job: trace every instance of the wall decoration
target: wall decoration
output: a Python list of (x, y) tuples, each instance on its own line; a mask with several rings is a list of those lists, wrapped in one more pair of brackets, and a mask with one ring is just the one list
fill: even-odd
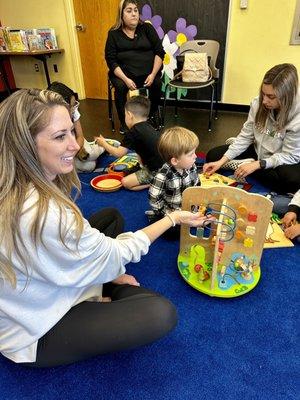
[[(163, 69), (162, 90), (164, 91), (168, 82), (174, 78), (174, 73), (178, 72), (176, 57), (179, 51), (179, 47), (188, 40), (207, 39), (217, 40), (220, 44), (220, 50), (218, 58), (217, 65), (221, 72), (218, 85), (218, 99), (221, 99), (222, 79), (223, 81), (222, 73), (224, 64), (228, 17), (230, 0), (190, 0), (186, 2), (182, 0), (149, 0), (139, 0), (141, 20), (152, 24), (162, 41), (164, 49), (166, 53), (163, 64)], [(185, 89), (179, 89), (177, 93), (178, 100), (186, 96), (190, 100), (208, 100), (210, 97), (210, 89), (204, 89), (200, 91), (188, 91)], [(176, 89), (171, 88), (169, 95)]]
[(297, 0), (295, 11), (295, 13), (293, 23), (291, 36), (290, 43), (292, 45), (300, 45), (300, 0)]

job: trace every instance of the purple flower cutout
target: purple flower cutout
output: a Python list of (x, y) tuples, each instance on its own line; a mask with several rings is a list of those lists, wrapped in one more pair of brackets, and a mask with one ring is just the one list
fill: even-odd
[(179, 47), (184, 43), (189, 40), (193, 40), (197, 34), (197, 28), (195, 25), (191, 25), (187, 26), (187, 21), (183, 18), (179, 18), (176, 22), (176, 31), (172, 30), (169, 31), (168, 34), (169, 37), (171, 42), (176, 42)]
[(155, 29), (160, 39), (163, 39), (164, 35), (164, 32), (162, 28), (161, 27), (162, 21), (162, 17), (158, 15), (156, 15), (152, 16), (152, 11), (151, 7), (147, 4), (145, 5), (144, 5), (142, 9), (142, 13), (140, 15), (140, 19), (145, 22), (151, 23)]

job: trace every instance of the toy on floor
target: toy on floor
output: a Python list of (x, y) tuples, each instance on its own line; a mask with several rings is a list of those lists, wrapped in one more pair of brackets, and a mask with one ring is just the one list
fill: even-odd
[(252, 186), (252, 185), (248, 183), (245, 179), (242, 181), (237, 181), (235, 177), (233, 175), (229, 176), (225, 176), (217, 173), (213, 173), (212, 175), (209, 175), (201, 173), (199, 176), (201, 182), (201, 186), (204, 187), (228, 186), (238, 187), (247, 191), (249, 191)]
[(116, 174), (103, 174), (105, 175), (100, 175), (93, 178), (90, 183), (93, 188), (98, 191), (103, 192), (111, 192), (119, 190), (122, 186), (121, 179), (122, 181), (122, 177)]
[(116, 160), (112, 163), (109, 165), (108, 170), (109, 173), (117, 173), (121, 176), (125, 176), (134, 172), (140, 169), (139, 159), (137, 154), (133, 152), (134, 153), (128, 153), (125, 155)]
[(99, 146), (95, 141), (90, 141), (90, 142), (85, 139), (84, 138), (84, 143), (83, 147), (82, 152), (85, 155), (81, 156), (80, 155), (79, 153), (77, 157), (75, 157), (75, 166), (78, 172), (92, 172), (96, 167), (96, 163), (99, 156), (105, 151), (103, 147)]
[(267, 230), (272, 210), (273, 203), (265, 197), (258, 194), (248, 193), (238, 188), (221, 186), (208, 188), (198, 187), (191, 187), (183, 191), (182, 210), (199, 210), (206, 215), (212, 215), (216, 219), (208, 221), (204, 226), (196, 229), (181, 225), (180, 250), (178, 257), (178, 267), (181, 274), (188, 284), (200, 291), (211, 296), (222, 297), (234, 297), (242, 295), (253, 289), (257, 284), (260, 278), (260, 261)]
[(281, 220), (277, 214), (273, 213), (272, 214), (268, 225), (264, 246), (264, 248), (272, 248), (289, 247), (293, 247), (294, 245), (292, 241), (286, 237), (282, 228), (281, 227), (282, 223)]

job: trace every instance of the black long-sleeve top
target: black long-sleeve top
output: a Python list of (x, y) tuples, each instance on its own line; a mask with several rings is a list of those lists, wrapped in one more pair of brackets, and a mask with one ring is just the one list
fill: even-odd
[(149, 75), (152, 71), (155, 55), (159, 56), (163, 60), (165, 52), (164, 52), (161, 41), (152, 25), (148, 23), (141, 23), (136, 27), (135, 36), (131, 39), (122, 31), (122, 27), (116, 30), (109, 30), (105, 48), (105, 58), (109, 69), (112, 73), (117, 67), (121, 68), (125, 75), (135, 77), (146, 75)]

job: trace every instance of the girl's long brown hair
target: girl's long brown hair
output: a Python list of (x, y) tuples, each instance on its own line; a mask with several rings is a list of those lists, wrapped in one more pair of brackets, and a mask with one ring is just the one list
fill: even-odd
[(287, 125), (290, 111), (296, 96), (298, 88), (298, 75), (294, 64), (284, 63), (275, 66), (265, 73), (260, 89), (259, 102), (259, 107), (255, 119), (256, 126), (261, 130), (263, 130), (265, 126), (271, 110), (266, 109), (263, 105), (263, 101), (262, 88), (263, 84), (272, 85), (280, 106), (276, 117), (277, 127), (279, 131)]

